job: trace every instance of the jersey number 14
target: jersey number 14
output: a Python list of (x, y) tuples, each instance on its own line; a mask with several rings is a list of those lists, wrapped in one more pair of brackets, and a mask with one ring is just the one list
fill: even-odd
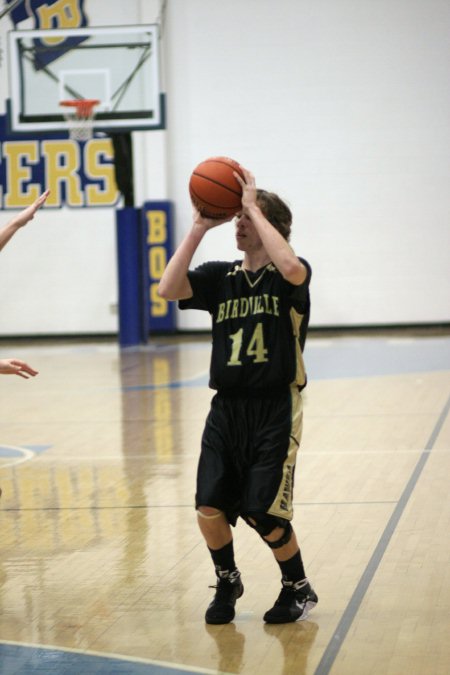
[(244, 348), (246, 356), (253, 357), (253, 363), (261, 363), (266, 362), (270, 359), (267, 358), (268, 350), (264, 347), (263, 325), (260, 321), (256, 326), (249, 340), (246, 349), (244, 342), (244, 329), (242, 328), (235, 333), (229, 336), (232, 342), (231, 349), (231, 355), (227, 365), (231, 366), (242, 365), (241, 358)]

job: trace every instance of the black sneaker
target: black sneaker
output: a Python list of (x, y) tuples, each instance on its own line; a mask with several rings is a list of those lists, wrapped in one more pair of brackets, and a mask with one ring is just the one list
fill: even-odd
[(244, 589), (239, 573), (231, 579), (226, 579), (218, 578), (217, 586), (211, 586), (216, 589), (215, 597), (209, 605), (205, 615), (205, 620), (207, 624), (225, 624), (230, 622), (234, 619), (235, 613), (234, 607), (237, 599), (243, 595)]
[(273, 607), (265, 613), (264, 618), (265, 623), (275, 624), (293, 622), (306, 619), (310, 610), (314, 608), (318, 601), (318, 597), (308, 582), (302, 581), (294, 583), (282, 579), (282, 589)]

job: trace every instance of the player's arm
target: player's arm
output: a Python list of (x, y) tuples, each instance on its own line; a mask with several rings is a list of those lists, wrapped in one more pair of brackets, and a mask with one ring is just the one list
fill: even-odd
[(178, 300), (192, 298), (193, 291), (187, 274), (193, 257), (200, 243), (208, 230), (230, 220), (231, 216), (222, 220), (206, 218), (202, 217), (198, 211), (194, 206), (193, 215), (193, 222), (192, 226), (175, 252), (169, 261), (164, 271), (158, 286), (158, 294), (162, 297), (169, 300)]
[(12, 218), (0, 231), (0, 249), (1, 251), (8, 242), (18, 230), (32, 220), (36, 212), (45, 202), (49, 194), (49, 190), (46, 190), (42, 195), (29, 206), (23, 210), (17, 215)]
[(306, 280), (307, 274), (307, 269), (298, 258), (288, 242), (284, 238), (270, 223), (265, 217), (257, 204), (250, 206), (247, 212), (255, 226), (266, 250), (272, 261), (285, 280), (294, 285), (300, 285)]
[(307, 269), (298, 258), (288, 242), (271, 224), (266, 218), (262, 212), (256, 201), (256, 188), (254, 176), (248, 170), (244, 169), (245, 183), (237, 173), (234, 174), (242, 186), (243, 192), (242, 201), (243, 211), (252, 221), (262, 241), (264, 247), (277, 269), (287, 281), (294, 285), (301, 285), (305, 280), (307, 276)]

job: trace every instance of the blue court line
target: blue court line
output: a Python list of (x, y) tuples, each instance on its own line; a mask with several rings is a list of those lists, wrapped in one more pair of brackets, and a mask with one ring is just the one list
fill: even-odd
[(24, 454), (23, 450), (27, 450), (35, 454), (40, 454), (44, 452), (48, 449), (52, 447), (51, 445), (26, 445), (21, 447), (17, 447), (0, 444), (0, 457), (13, 458), (23, 456)]
[[(450, 337), (442, 337), (401, 340), (373, 338), (341, 338), (337, 340), (312, 340), (306, 342), (305, 363), (309, 381), (381, 376), (442, 371), (450, 369)], [(183, 380), (170, 381), (158, 384), (126, 385), (121, 388), (122, 392), (147, 391), (166, 389), (178, 389), (188, 387), (208, 387), (209, 374), (206, 372)]]
[(122, 392), (144, 391), (151, 390), (172, 389), (176, 389), (188, 387), (208, 387), (209, 375), (210, 374), (206, 373), (191, 379), (176, 381), (172, 381), (160, 384), (154, 384), (134, 385), (124, 386), (121, 388)]
[(63, 648), (44, 646), (24, 645), (8, 642), (0, 642), (0, 675), (78, 675), (82, 673), (88, 675), (196, 675), (200, 673), (212, 675), (217, 672), (211, 670), (166, 663), (135, 658), (112, 655), (104, 655), (93, 652), (83, 652), (79, 650), (68, 650)]
[(424, 449), (396, 506), (356, 588), (333, 634), (315, 671), (314, 675), (327, 675), (330, 671), (369, 587), (393, 535), (426, 464), (430, 456), (430, 453), (450, 411), (450, 396), (440, 415)]

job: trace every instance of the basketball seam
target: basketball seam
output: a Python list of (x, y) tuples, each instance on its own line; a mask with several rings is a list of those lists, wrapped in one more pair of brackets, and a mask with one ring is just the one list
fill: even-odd
[(242, 197), (242, 192), (236, 191), (220, 182), (210, 177), (194, 171), (193, 175), (209, 181), (229, 191), (239, 197)]

